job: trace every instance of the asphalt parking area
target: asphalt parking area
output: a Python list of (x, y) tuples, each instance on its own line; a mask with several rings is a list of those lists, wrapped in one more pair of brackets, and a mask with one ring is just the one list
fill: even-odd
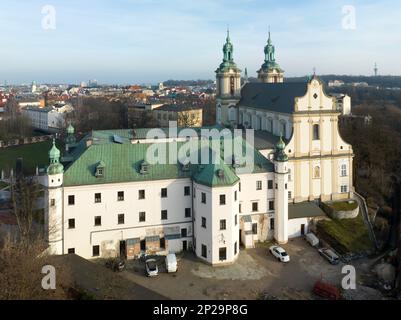
[(242, 250), (236, 263), (230, 266), (218, 267), (212, 267), (202, 262), (189, 252), (178, 258), (178, 273), (166, 274), (163, 257), (158, 258), (159, 273), (158, 277), (146, 278), (144, 261), (128, 261), (127, 270), (121, 273), (122, 276), (172, 299), (257, 299), (263, 291), (280, 298), (307, 299), (311, 297), (311, 292), (315, 281), (321, 278), (332, 283), (339, 285), (343, 276), (341, 272), (342, 264), (332, 266), (319, 255), (316, 249), (312, 247), (302, 239), (294, 239), (284, 246), (291, 258), (290, 262), (285, 264), (277, 261), (268, 251), (268, 247), (259, 247), (254, 249)]

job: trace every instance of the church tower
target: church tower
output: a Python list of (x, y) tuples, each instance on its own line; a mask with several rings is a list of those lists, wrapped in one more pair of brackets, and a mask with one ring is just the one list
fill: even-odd
[(63, 254), (63, 223), (62, 219), (63, 215), (63, 193), (62, 189), (64, 168), (60, 161), (60, 150), (56, 147), (54, 139), (53, 141), (53, 145), (49, 153), (50, 164), (47, 169), (47, 175), (45, 176), (44, 185), (46, 187), (45, 196), (45, 228), (46, 232), (45, 237), (49, 245), (49, 250), (51, 254)]
[(274, 156), (275, 176), (275, 218), (274, 237), (276, 241), (280, 244), (284, 244), (288, 242), (288, 157), (285, 152), (285, 144), (281, 136), (279, 142), (276, 144)]
[(234, 62), (233, 53), (233, 46), (230, 39), (229, 30), (227, 30), (227, 37), (223, 49), (223, 61), (215, 72), (216, 72), (216, 85), (217, 89), (216, 100), (216, 123), (218, 124), (230, 126), (236, 126), (238, 122), (237, 117), (236, 105), (240, 99), (241, 81), (241, 71)]
[(258, 78), (261, 82), (266, 83), (280, 83), (284, 82), (284, 69), (283, 71), (275, 60), (275, 48), (271, 40), (270, 30), (269, 33), (267, 44), (264, 49), (265, 57), (264, 63), (262, 64), (261, 68), (258, 72)]

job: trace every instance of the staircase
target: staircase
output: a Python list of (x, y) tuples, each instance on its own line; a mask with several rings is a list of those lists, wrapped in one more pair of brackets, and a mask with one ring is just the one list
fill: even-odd
[(354, 197), (357, 202), (358, 202), (360, 214), (362, 214), (363, 219), (368, 229), (369, 236), (371, 240), (374, 244), (375, 245), (375, 249), (378, 250), (379, 248), (378, 242), (376, 238), (376, 236), (373, 229), (373, 226), (370, 220), (368, 212), (368, 208), (366, 202), (366, 201), (363, 196), (356, 192), (354, 192)]

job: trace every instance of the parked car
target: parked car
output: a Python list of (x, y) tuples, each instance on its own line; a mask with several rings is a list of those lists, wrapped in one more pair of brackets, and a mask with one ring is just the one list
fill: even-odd
[(290, 257), (289, 256), (284, 249), (279, 246), (274, 245), (269, 248), (270, 253), (280, 261), (283, 262), (288, 262), (290, 261)]
[(147, 259), (145, 263), (146, 269), (146, 273), (148, 277), (153, 277), (158, 275), (158, 267), (155, 259)]
[(313, 290), (313, 292), (317, 295), (322, 297), (325, 298), (333, 300), (337, 300), (341, 299), (341, 293), (339, 289), (335, 286), (329, 283), (323, 282), (322, 280), (318, 280), (314, 285)]
[(166, 268), (168, 273), (178, 272), (177, 271), (177, 261), (176, 256), (173, 252), (172, 254), (168, 254), (165, 259)]
[(106, 267), (110, 268), (111, 269), (116, 272), (119, 272), (124, 270), (125, 268), (125, 260), (124, 260), (120, 258), (111, 258), (106, 261)]
[(308, 243), (313, 247), (316, 247), (319, 243), (319, 239), (314, 235), (316, 234), (311, 233), (307, 233), (309, 234), (306, 234), (305, 238)]
[(337, 254), (332, 250), (328, 248), (323, 248), (318, 250), (320, 254), (321, 255), (332, 264), (335, 265), (339, 263), (339, 258)]

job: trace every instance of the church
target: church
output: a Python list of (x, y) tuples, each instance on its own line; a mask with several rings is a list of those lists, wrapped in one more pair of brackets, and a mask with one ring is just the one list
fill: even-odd
[[(258, 73), (258, 82), (241, 84), (241, 71), (234, 62), (234, 48), (228, 33), (223, 50), (223, 60), (216, 72), (217, 91), (216, 96), (216, 130), (221, 133), (217, 138), (205, 135), (199, 127), (193, 136), (184, 128), (173, 134), (167, 129), (160, 129), (162, 137), (150, 136), (152, 129), (103, 130), (91, 132), (76, 142), (74, 127), (68, 126), (63, 154), (54, 144), (49, 153), (49, 164), (44, 174), (38, 177), (45, 188), (45, 228), (50, 251), (55, 254), (75, 253), (87, 259), (102, 257), (122, 256), (129, 259), (138, 257), (144, 253), (161, 254), (190, 250), (201, 260), (214, 266), (235, 263), (241, 249), (253, 248), (257, 242), (273, 241), (284, 245), (289, 239), (307, 234), (313, 220), (326, 214), (319, 207), (319, 203), (353, 198), (352, 170), (353, 148), (341, 138), (338, 128), (339, 112), (334, 98), (326, 94), (323, 83), (314, 75), (308, 82), (288, 83), (284, 82), (284, 72), (275, 60), (275, 49), (269, 36), (264, 52), (265, 59)], [(181, 162), (171, 163), (151, 163), (148, 158), (149, 152), (155, 145), (166, 144), (169, 150), (181, 147), (190, 141), (195, 142), (196, 148), (202, 149), (202, 141), (206, 141), (206, 149), (215, 155), (224, 148), (221, 139), (236, 128), (253, 129), (254, 139), (250, 147), (253, 159), (252, 168), (242, 172), (235, 158), (218, 157), (214, 163)], [(240, 143), (241, 147), (249, 143), (242, 136), (239, 142), (232, 141), (228, 138), (231, 144)]]

